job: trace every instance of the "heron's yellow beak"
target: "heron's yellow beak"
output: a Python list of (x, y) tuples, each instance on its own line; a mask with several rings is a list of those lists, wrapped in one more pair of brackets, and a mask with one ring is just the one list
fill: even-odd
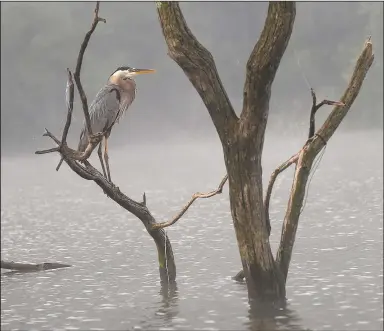
[(133, 73), (137, 75), (142, 74), (148, 74), (153, 73), (156, 71), (153, 69), (133, 69)]

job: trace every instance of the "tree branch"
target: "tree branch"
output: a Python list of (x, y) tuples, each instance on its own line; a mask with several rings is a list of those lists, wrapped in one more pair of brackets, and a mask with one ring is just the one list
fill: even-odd
[(197, 40), (188, 27), (182, 13), (178, 2), (157, 2), (157, 10), (163, 34), (168, 47), (168, 54), (182, 69), (201, 97), (212, 119), (221, 140), (226, 142), (229, 132), (238, 119), (220, 79), (214, 60), (210, 52)]
[(299, 153), (297, 164), (286, 213), (284, 219), (281, 238), (276, 258), (276, 261), (282, 273), (285, 280), (287, 279), (289, 266), (291, 258), (300, 215), (302, 211), (303, 201), (310, 172), (315, 158), (334, 133), (349, 110), (360, 91), (367, 72), (372, 64), (374, 57), (370, 38), (365, 44), (363, 51), (357, 61), (352, 77), (342, 98), (340, 103), (346, 106), (337, 105), (333, 110), (323, 125), (314, 136), (312, 140), (307, 141)]
[(225, 175), (216, 190), (206, 193), (200, 193), (198, 192), (192, 195), (191, 199), (189, 201), (177, 215), (172, 219), (168, 221), (154, 224), (152, 227), (153, 230), (157, 229), (161, 229), (172, 225), (176, 223), (185, 213), (189, 208), (197, 199), (202, 198), (209, 198), (222, 193), (222, 190), (228, 178), (228, 175)]
[(273, 1), (269, 3), (268, 13), (262, 33), (251, 54), (248, 60), (246, 68), (246, 78), (244, 88), (243, 108), (241, 116), (242, 119), (252, 118), (252, 123), (259, 123), (265, 127), (268, 115), (268, 108), (271, 92), (271, 87), (280, 63), (290, 39), (295, 19), (296, 11), (296, 6), (295, 2), (285, 2), (287, 1), (275, 2)]
[(87, 47), (90, 39), (97, 26), (100, 21), (106, 23), (106, 20), (98, 16), (99, 10), (99, 0), (96, 4), (96, 7), (94, 11), (94, 18), (91, 27), (91, 29), (87, 32), (81, 45), (74, 74), (74, 79), (76, 83), (77, 87), (82, 103), (85, 120), (87, 128), (88, 135), (92, 135), (92, 131), (90, 117), (89, 113), (88, 108), (87, 98), (82, 85), (80, 77), (81, 70), (84, 54)]
[(278, 175), (292, 165), (292, 164), (297, 162), (298, 158), (298, 154), (294, 154), (290, 159), (286, 161), (277, 168), (275, 169), (270, 178), (264, 202), (264, 207), (266, 215), (266, 219), (268, 228), (268, 235), (270, 235), (271, 229), (269, 213), (269, 208), (270, 202), (273, 186)]
[[(369, 37), (365, 44), (362, 52), (357, 61), (351, 78), (349, 84), (339, 102), (345, 106), (336, 105), (322, 126), (317, 132), (311, 146), (311, 152), (316, 154), (321, 150), (324, 145), (323, 139), (326, 143), (330, 139), (350, 109), (354, 101), (359, 93), (364, 80), (369, 69), (374, 61), (373, 46), (371, 41), (371, 37)], [(322, 137), (322, 139), (318, 137)]]

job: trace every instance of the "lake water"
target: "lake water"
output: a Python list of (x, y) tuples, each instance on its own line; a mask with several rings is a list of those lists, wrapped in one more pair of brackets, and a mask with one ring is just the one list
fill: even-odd
[[(60, 157), (53, 155), (31, 156), (2, 158), (1, 185), (1, 259), (22, 262), (60, 262), (72, 264), (71, 268), (37, 273), (19, 274), (1, 273), (1, 329), (110, 330), (158, 329), (163, 330), (295, 330), (300, 329), (323, 330), (379, 330), (383, 327), (383, 160), (382, 132), (337, 134), (331, 141), (312, 180), (305, 208), (301, 218), (287, 285), (287, 308), (272, 310), (249, 309), (246, 286), (230, 279), (240, 270), (239, 255), (230, 213), (227, 186), (221, 195), (196, 202), (182, 219), (167, 231), (173, 246), (177, 267), (177, 288), (167, 292), (160, 288), (155, 245), (140, 221), (115, 204), (92, 182), (85, 181), (76, 175), (64, 164), (58, 174), (54, 169)], [(139, 148), (130, 146), (110, 151), (112, 177), (123, 192), (137, 200), (146, 192), (148, 206), (158, 221), (167, 220), (177, 213), (195, 191), (209, 191), (217, 186), (225, 172), (219, 142), (170, 144), (166, 143)], [(277, 179), (271, 206), (272, 228), (271, 242), (275, 253), (278, 244), (284, 212), (294, 169), (289, 169)], [(297, 151), (301, 144), (299, 140), (267, 137), (264, 158), (264, 184), (273, 168)], [(41, 148), (52, 146), (43, 137), (39, 143)]]

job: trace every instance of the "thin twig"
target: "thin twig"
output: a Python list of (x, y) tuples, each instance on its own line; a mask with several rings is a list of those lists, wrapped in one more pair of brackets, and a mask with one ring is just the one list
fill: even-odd
[(80, 76), (83, 59), (85, 51), (88, 45), (90, 39), (97, 26), (100, 21), (106, 23), (106, 20), (98, 16), (99, 10), (99, 2), (97, 2), (96, 7), (94, 13), (94, 19), (92, 23), (91, 28), (84, 37), (84, 41), (81, 45), (77, 61), (76, 68), (74, 75), (74, 79), (76, 83), (77, 87), (82, 103), (88, 134), (89, 136), (92, 135), (91, 123), (90, 118), (88, 107), (87, 98), (81, 83)]
[(193, 194), (190, 200), (184, 207), (172, 220), (160, 223), (157, 223), (153, 225), (151, 229), (155, 230), (167, 227), (172, 225), (176, 223), (185, 213), (194, 202), (196, 200), (202, 198), (209, 198), (218, 194), (222, 193), (223, 186), (224, 186), (228, 178), (228, 175), (225, 175), (216, 190), (206, 193), (197, 193)]
[(311, 87), (312, 102), (312, 106), (310, 116), (310, 123), (308, 139), (312, 138), (314, 136), (315, 130), (315, 115), (318, 109), (319, 109), (324, 105), (340, 106), (344, 106), (344, 103), (338, 101), (324, 100), (318, 104), (316, 104), (317, 99), (314, 91)]
[(270, 235), (271, 229), (269, 213), (269, 210), (270, 202), (273, 186), (278, 175), (285, 170), (294, 163), (296, 163), (298, 159), (300, 153), (296, 153), (298, 154), (293, 155), (290, 159), (286, 161), (277, 168), (275, 169), (270, 178), (264, 202), (264, 207), (266, 216), (266, 220), (268, 229), (268, 235)]

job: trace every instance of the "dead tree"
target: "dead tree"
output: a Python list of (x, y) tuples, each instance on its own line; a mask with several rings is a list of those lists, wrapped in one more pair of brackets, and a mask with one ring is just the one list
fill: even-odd
[[(157, 2), (157, 10), (164, 37), (168, 47), (168, 55), (180, 66), (203, 100), (214, 124), (222, 145), (229, 184), (230, 206), (243, 268), (236, 277), (239, 279), (245, 276), (250, 298), (265, 299), (285, 298), (285, 285), (299, 218), (308, 179), (314, 159), (333, 134), (347, 113), (358, 94), (366, 74), (373, 61), (372, 43), (368, 40), (358, 60), (351, 80), (340, 102), (325, 102), (318, 106), (313, 92), (314, 103), (311, 114), (310, 138), (299, 152), (276, 170), (272, 175), (265, 199), (263, 199), (261, 160), (268, 117), (272, 83), (290, 38), (296, 14), (296, 2), (270, 2), (264, 27), (246, 65), (246, 78), (243, 92), (244, 98), (242, 112), (237, 116), (222, 84), (211, 53), (195, 38), (188, 26), (177, 2)], [(276, 259), (273, 257), (269, 241), (270, 228), (269, 215), (269, 203), (274, 181), (277, 175), (294, 163), (297, 164), (290, 197), (284, 222), (280, 245)], [(322, 104), (336, 105), (321, 128), (314, 135), (314, 114)], [(156, 226), (157, 228), (172, 225), (168, 223)]]
[[(91, 28), (86, 35), (80, 49), (74, 74), (68, 69), (67, 88), (67, 103), (68, 111), (66, 123), (60, 140), (47, 130), (43, 136), (47, 136), (53, 140), (58, 146), (47, 150), (37, 151), (36, 154), (46, 154), (54, 152), (58, 152), (62, 156), (58, 168), (64, 160), (72, 170), (81, 177), (85, 179), (94, 181), (104, 192), (109, 197), (126, 210), (136, 216), (144, 225), (146, 229), (155, 242), (157, 248), (160, 277), (162, 284), (171, 284), (175, 282), (176, 276), (176, 267), (172, 247), (168, 237), (162, 225), (165, 224), (172, 224), (182, 217), (183, 215), (194, 202), (197, 198), (209, 198), (221, 192), (226, 180), (219, 185), (218, 189), (208, 193), (195, 193), (180, 213), (175, 216), (172, 220), (162, 223), (157, 223), (146, 205), (146, 196), (144, 192), (143, 197), (143, 201), (139, 202), (132, 199), (120, 191), (120, 190), (114, 183), (110, 182), (95, 168), (87, 160), (103, 136), (103, 132), (94, 133), (91, 130), (87, 99), (86, 95), (82, 86), (80, 76), (83, 57), (89, 41), (99, 22), (106, 22), (106, 20), (99, 17), (99, 4), (97, 1), (94, 17)], [(83, 111), (89, 134), (89, 143), (85, 152), (79, 152), (67, 146), (67, 137), (71, 122), (73, 109), (74, 91), (74, 80), (82, 102)]]

